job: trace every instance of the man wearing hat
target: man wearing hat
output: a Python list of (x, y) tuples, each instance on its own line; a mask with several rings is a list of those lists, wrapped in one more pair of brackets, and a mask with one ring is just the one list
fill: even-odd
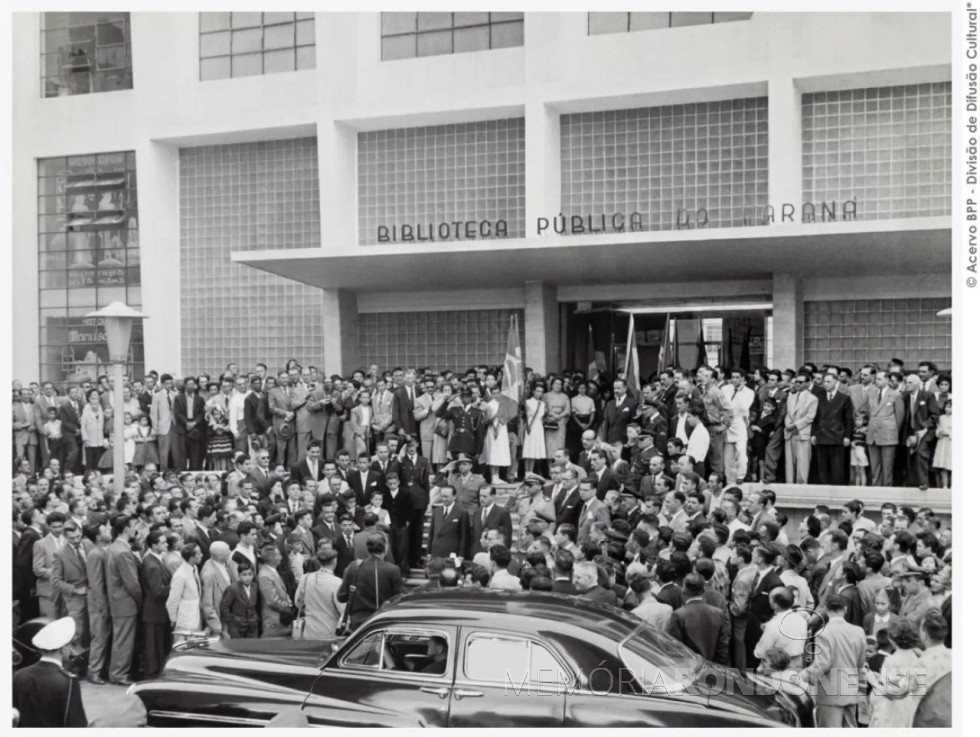
[(13, 677), (13, 707), (18, 710), (20, 717), (18, 726), (33, 728), (81, 728), (89, 726), (81, 696), (81, 688), (76, 678), (62, 668), (62, 651), (71, 641), (75, 634), (75, 621), (70, 617), (64, 617), (49, 624), (39, 631), (32, 640), (32, 645), (41, 652), (40, 661), (16, 672)]
[(449, 464), (455, 466), (454, 471), (449, 477), (448, 484), (455, 489), (457, 503), (468, 512), (476, 512), (478, 507), (479, 491), (485, 482), (484, 478), (473, 473), (473, 457), (465, 453), (459, 453), (455, 464)]
[(929, 585), (930, 577), (929, 572), (905, 570), (894, 576), (893, 580), (903, 598), (899, 612), (899, 616), (908, 619), (918, 626), (926, 612), (933, 607), (930, 601), (930, 593)]
[(524, 483), (518, 492), (520, 517), (519, 528), (524, 529), (532, 520), (539, 519), (546, 523), (549, 531), (553, 528), (556, 516), (554, 503), (544, 497), (544, 489), (545, 479), (538, 474), (528, 473), (525, 477)]

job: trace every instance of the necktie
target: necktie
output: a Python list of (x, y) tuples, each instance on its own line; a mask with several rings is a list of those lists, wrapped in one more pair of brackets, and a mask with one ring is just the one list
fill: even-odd
[(408, 393), (410, 401), (414, 406), (414, 389), (411, 387), (408, 388)]
[(351, 550), (353, 549), (353, 541), (352, 536), (348, 535), (346, 538), (346, 543), (348, 548)]
[(87, 560), (85, 552), (83, 546), (79, 545), (74, 547), (79, 558), (83, 563)]
[(482, 515), (482, 524), (486, 525), (485, 524), (487, 520), (489, 512), (489, 508), (485, 507), (483, 510)]
[(197, 593), (199, 599), (201, 594), (201, 584), (198, 572), (196, 568), (194, 568), (194, 576)]
[(883, 399), (883, 389), (879, 388), (878, 393), (878, 404), (882, 404), (881, 403)]

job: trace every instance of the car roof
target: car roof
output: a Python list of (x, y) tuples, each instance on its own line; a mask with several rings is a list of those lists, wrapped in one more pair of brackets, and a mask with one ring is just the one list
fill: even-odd
[(559, 625), (586, 628), (593, 634), (620, 641), (640, 624), (641, 620), (621, 609), (576, 596), (543, 592), (496, 590), (473, 587), (417, 590), (395, 597), (388, 602), (374, 620), (417, 619), (421, 621), (491, 626), (500, 626), (502, 615), (512, 624), (518, 619), (532, 620), (539, 624), (544, 621)]

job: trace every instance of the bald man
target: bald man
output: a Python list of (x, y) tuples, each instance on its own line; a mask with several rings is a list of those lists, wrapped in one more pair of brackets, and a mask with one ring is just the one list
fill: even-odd
[(231, 550), (227, 543), (220, 541), (215, 541), (209, 547), (209, 557), (201, 569), (201, 602), (205, 623), (211, 635), (222, 635), (222, 630), (220, 614), (220, 606), (224, 592), (231, 584), (235, 578), (228, 563), (231, 556)]

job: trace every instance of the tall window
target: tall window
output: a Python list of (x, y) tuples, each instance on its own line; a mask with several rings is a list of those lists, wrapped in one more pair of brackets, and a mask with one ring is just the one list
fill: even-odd
[(515, 12), (439, 12), (393, 13), (381, 13), (382, 61), (520, 46), (524, 44), (523, 13)]
[[(138, 309), (142, 305), (135, 161), (134, 152), (116, 152), (38, 160), (40, 379), (57, 383), (97, 379), (109, 357), (100, 321), (84, 315), (118, 300)], [(141, 377), (143, 369), (142, 329), (138, 324), (134, 329), (127, 369), (130, 376)]]
[(202, 12), (200, 16), (200, 80), (205, 81), (310, 69), (315, 69), (314, 13), (307, 12)]
[(589, 17), (589, 35), (595, 35), (633, 31), (669, 28), (747, 20), (752, 16), (752, 12), (590, 12)]
[(131, 55), (130, 14), (119, 12), (48, 12), (42, 14), (41, 45), (42, 56), (41, 71), (42, 97), (51, 97), (130, 89), (133, 85)]

